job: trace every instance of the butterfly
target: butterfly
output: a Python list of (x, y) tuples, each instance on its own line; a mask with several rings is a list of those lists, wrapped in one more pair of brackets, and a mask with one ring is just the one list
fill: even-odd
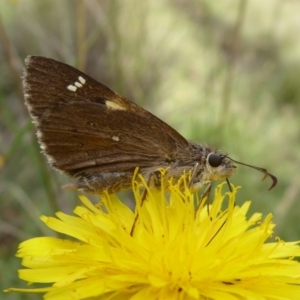
[(86, 74), (66, 64), (52, 59), (39, 56), (28, 56), (26, 60), (23, 82), (25, 102), (37, 130), (37, 136), (42, 149), (52, 167), (62, 171), (75, 180), (65, 188), (76, 189), (89, 193), (101, 194), (105, 191), (112, 193), (131, 188), (134, 170), (138, 168), (140, 173), (153, 188), (160, 188), (159, 169), (166, 169), (165, 180), (177, 181), (185, 171), (191, 174), (189, 185), (192, 189), (197, 190), (204, 186), (211, 186), (212, 182), (219, 180), (228, 180), (236, 171), (236, 164), (246, 165), (259, 171), (272, 179), (271, 189), (277, 184), (277, 178), (265, 169), (242, 163), (232, 159), (227, 155), (209, 146), (194, 142), (188, 141), (169, 125), (141, 107), (110, 89)]

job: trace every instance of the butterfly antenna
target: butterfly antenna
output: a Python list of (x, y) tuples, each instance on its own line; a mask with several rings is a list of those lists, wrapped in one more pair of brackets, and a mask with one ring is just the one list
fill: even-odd
[(227, 158), (236, 163), (242, 165), (255, 169), (261, 172), (265, 175), (262, 180), (263, 180), (267, 177), (270, 177), (272, 180), (272, 184), (269, 188), (268, 190), (270, 190), (274, 188), (276, 186), (277, 182), (277, 178), (266, 170), (266, 169), (254, 166), (237, 161), (227, 156), (226, 156)]

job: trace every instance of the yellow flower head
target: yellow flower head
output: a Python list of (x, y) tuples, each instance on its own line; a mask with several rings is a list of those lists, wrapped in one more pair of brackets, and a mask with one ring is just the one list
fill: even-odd
[(80, 197), (83, 205), (75, 208), (75, 217), (60, 212), (56, 214), (56, 218), (41, 216), (42, 221), (50, 228), (73, 238), (72, 240), (47, 237), (33, 238), (22, 243), (17, 254), (26, 268), (19, 271), (19, 277), (31, 283), (52, 283), (49, 287), (37, 289), (11, 289), (7, 291), (32, 292), (43, 292), (45, 299), (65, 300), (72, 299), (148, 300), (173, 299), (220, 299), (224, 300), (247, 299), (300, 299), (300, 264), (291, 258), (300, 255), (300, 249), (297, 242), (286, 243), (282, 241), (264, 243), (272, 234), (274, 225), (270, 214), (262, 222), (260, 214), (256, 213), (247, 219), (246, 215), (251, 202), (246, 202), (240, 207), (234, 205), (237, 188), (231, 193), (222, 194), (222, 184), (216, 188), (213, 202), (208, 209), (202, 202), (198, 208), (196, 196), (183, 184), (169, 184), (170, 195), (166, 198), (164, 186), (161, 190), (148, 190), (145, 181), (142, 186), (147, 190), (145, 203), (140, 206), (144, 192), (140, 190), (138, 183), (134, 181), (133, 188), (139, 216), (132, 236), (130, 233), (135, 217), (134, 213), (112, 194), (103, 196), (99, 205), (95, 206), (85, 197)]

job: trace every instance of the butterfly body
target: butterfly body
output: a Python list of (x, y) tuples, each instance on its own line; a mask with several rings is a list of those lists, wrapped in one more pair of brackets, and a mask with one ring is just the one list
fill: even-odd
[[(178, 181), (184, 172), (187, 174), (191, 174), (195, 172), (194, 177), (190, 185), (193, 189), (197, 190), (207, 183), (212, 181), (225, 179), (231, 176), (236, 170), (235, 166), (229, 161), (221, 166), (218, 170), (215, 169), (209, 170), (209, 165), (206, 160), (211, 148), (204, 148), (196, 144), (192, 148), (198, 147), (198, 154), (201, 153), (203, 157), (197, 157), (200, 159), (193, 161), (194, 164), (178, 160), (173, 162), (165, 161), (160, 161), (159, 168), (167, 169), (164, 177), (165, 179), (165, 185), (168, 186), (170, 178), (174, 182)], [(102, 167), (95, 167), (85, 168), (80, 171), (76, 170), (72, 175), (77, 179), (72, 183), (67, 185), (64, 187), (71, 189), (77, 189), (85, 192), (98, 194), (105, 190), (111, 193), (132, 188), (132, 176), (135, 169), (130, 166), (128, 170), (121, 172), (110, 168), (110, 172), (105, 172)], [(156, 182), (155, 180), (151, 181), (150, 179), (152, 175), (158, 176), (158, 166), (147, 166), (141, 167), (139, 163), (135, 165), (139, 167), (139, 173), (143, 175), (150, 188), (160, 188), (160, 179)], [(195, 169), (195, 161), (203, 161), (199, 163)], [(94, 164), (98, 164), (96, 160)]]

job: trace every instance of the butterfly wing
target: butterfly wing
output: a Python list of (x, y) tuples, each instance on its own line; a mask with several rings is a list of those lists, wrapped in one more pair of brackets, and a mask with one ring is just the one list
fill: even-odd
[(97, 168), (97, 172), (119, 172), (131, 170), (137, 167), (145, 167), (158, 166), (170, 163), (175, 160), (176, 152), (188, 147), (188, 143), (181, 135), (168, 125), (144, 109), (116, 93), (87, 75), (68, 65), (45, 57), (29, 56), (26, 60), (26, 66), (23, 83), (26, 104), (37, 128), (39, 141), (43, 150), (52, 166), (69, 174), (74, 175), (88, 168)]

